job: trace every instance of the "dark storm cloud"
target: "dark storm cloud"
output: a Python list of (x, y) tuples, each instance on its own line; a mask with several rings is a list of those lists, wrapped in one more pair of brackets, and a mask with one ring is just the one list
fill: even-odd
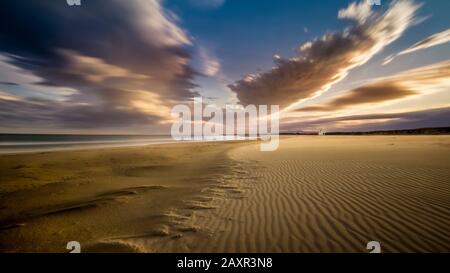
[(300, 47), (298, 56), (291, 59), (285, 59), (275, 56), (275, 68), (267, 72), (249, 76), (229, 86), (237, 95), (242, 104), (277, 104), (284, 107), (299, 101), (316, 96), (325, 91), (334, 83), (343, 79), (352, 68), (362, 65), (386, 46), (400, 37), (406, 28), (410, 26), (414, 20), (415, 13), (419, 6), (410, 1), (405, 0), (394, 2), (385, 13), (374, 13), (366, 0), (358, 4), (353, 3), (347, 8), (339, 11), (339, 18), (352, 20), (353, 26), (341, 32), (329, 33), (319, 39), (306, 43)]
[(13, 124), (15, 120), (24, 126), (44, 122), (56, 121), (59, 125), (85, 127), (120, 126), (142, 122), (155, 123), (171, 117), (167, 110), (172, 103), (190, 99), (194, 94), (191, 90), (195, 86), (192, 81), (195, 73), (188, 65), (190, 58), (187, 48), (190, 44), (189, 38), (175, 23), (171, 16), (161, 6), (159, 1), (134, 0), (130, 1), (112, 0), (97, 0), (83, 1), (80, 7), (69, 7), (65, 1), (17, 0), (3, 2), (0, 11), (0, 54), (6, 56), (9, 63), (41, 79), (35, 85), (55, 87), (66, 87), (77, 90), (62, 100), (37, 102), (29, 98), (22, 98), (18, 101), (2, 101), (0, 110), (2, 117), (12, 117), (10, 121), (1, 118), (1, 125)]

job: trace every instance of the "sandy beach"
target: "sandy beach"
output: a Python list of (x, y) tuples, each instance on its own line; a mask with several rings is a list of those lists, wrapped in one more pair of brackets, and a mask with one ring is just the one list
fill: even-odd
[(368, 241), (379, 241), (383, 252), (450, 252), (450, 139), (446, 136), (283, 136), (276, 152), (260, 152), (258, 142), (185, 143), (134, 147), (34, 153), (0, 156), (0, 252), (68, 252), (65, 245), (70, 241), (80, 241), (82, 252), (367, 252), (366, 245)]

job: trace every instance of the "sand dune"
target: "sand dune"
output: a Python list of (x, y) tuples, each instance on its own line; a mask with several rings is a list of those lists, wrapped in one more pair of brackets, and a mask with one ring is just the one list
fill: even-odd
[(65, 243), (71, 240), (81, 241), (83, 251), (106, 252), (367, 252), (366, 245), (368, 241), (380, 241), (383, 252), (450, 252), (450, 169), (448, 162), (450, 155), (450, 140), (444, 136), (355, 136), (328, 137), (303, 136), (283, 138), (279, 150), (271, 153), (259, 151), (259, 145), (250, 143), (218, 143), (167, 145), (155, 147), (71, 152), (9, 156), (2, 156), (2, 174), (10, 178), (1, 184), (0, 225), (0, 251), (65, 251)]

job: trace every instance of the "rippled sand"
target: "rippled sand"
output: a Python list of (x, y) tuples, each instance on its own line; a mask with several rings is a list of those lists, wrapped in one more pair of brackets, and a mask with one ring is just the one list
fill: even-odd
[(182, 144), (126, 148), (0, 156), (1, 185), (0, 218), (0, 251), (47, 251), (64, 252), (68, 241), (80, 241), (83, 251), (118, 252), (367, 252), (366, 245), (368, 241), (380, 241), (383, 252), (450, 252), (450, 141), (448, 136), (347, 136), (336, 137), (301, 136), (282, 138), (279, 150), (272, 152), (260, 152), (258, 143), (224, 143)]

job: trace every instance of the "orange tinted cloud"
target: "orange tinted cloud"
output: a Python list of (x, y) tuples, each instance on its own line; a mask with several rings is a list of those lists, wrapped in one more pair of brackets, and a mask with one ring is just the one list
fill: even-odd
[(375, 80), (359, 87), (346, 91), (342, 94), (332, 99), (324, 104), (308, 106), (298, 109), (299, 112), (309, 112), (313, 111), (324, 112), (329, 112), (363, 104), (375, 104), (404, 98), (416, 95), (420, 95), (443, 91), (450, 89), (450, 61), (440, 63), (407, 71), (393, 76)]

